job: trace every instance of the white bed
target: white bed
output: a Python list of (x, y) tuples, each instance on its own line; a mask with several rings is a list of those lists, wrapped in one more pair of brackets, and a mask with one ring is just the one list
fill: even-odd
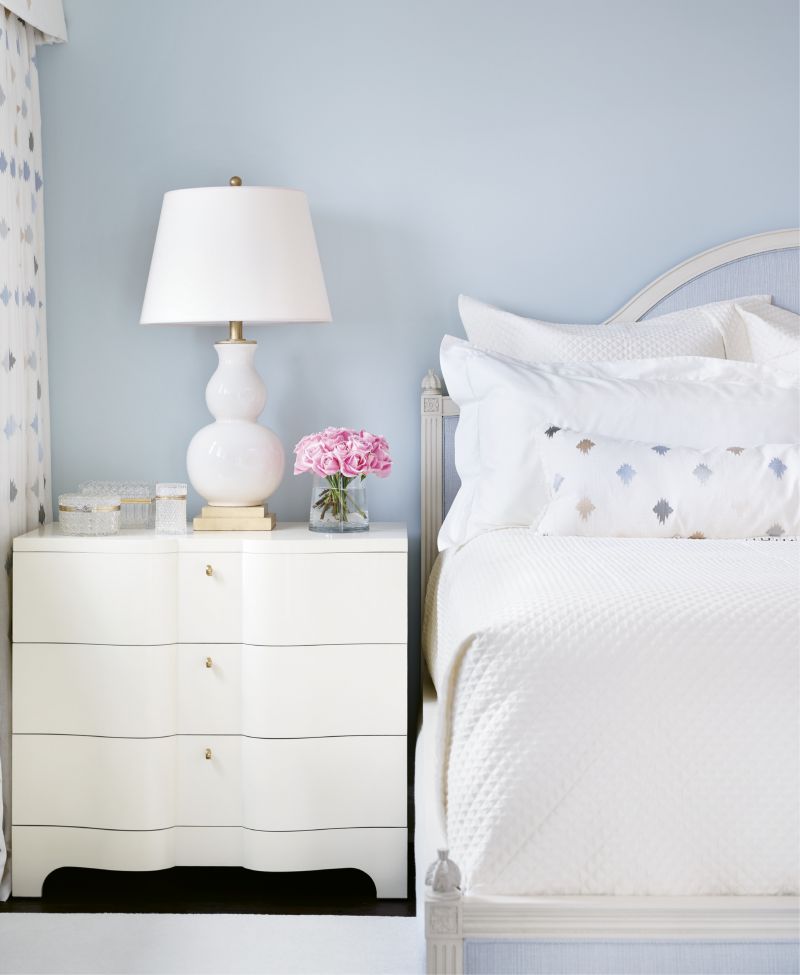
[[(425, 914), (428, 971), (790, 972), (797, 970), (798, 718), (798, 590), (800, 544), (792, 542), (537, 537), (529, 528), (488, 532), (440, 558), (428, 588), (425, 645), (439, 700), (427, 674), (416, 770), (416, 850), (419, 903)], [(734, 242), (694, 258), (655, 281), (611, 320), (636, 321), (650, 313), (761, 291), (796, 309), (798, 231), (783, 231)], [(430, 373), (423, 384), (422, 547), (423, 588), (434, 562), (436, 533), (457, 486), (452, 465), (452, 437), (457, 410)], [(466, 877), (466, 890), (434, 893), (420, 883), (438, 847), (448, 847)]]

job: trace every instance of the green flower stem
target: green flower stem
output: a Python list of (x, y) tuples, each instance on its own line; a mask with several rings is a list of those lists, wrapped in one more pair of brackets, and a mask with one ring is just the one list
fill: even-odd
[(353, 498), (348, 495), (347, 489), (349, 484), (356, 479), (364, 480), (365, 474), (352, 477), (347, 477), (339, 472), (326, 477), (329, 487), (317, 500), (314, 504), (315, 508), (320, 509), (320, 518), (324, 520), (329, 510), (338, 521), (347, 522), (351, 507), (366, 520), (366, 514), (355, 502)]

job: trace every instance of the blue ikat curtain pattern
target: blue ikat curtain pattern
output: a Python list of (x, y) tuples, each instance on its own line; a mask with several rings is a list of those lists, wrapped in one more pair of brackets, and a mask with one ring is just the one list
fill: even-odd
[(0, 836), (0, 900), (10, 896), (9, 849), (10, 825), (10, 622), (11, 550), (13, 537), (51, 519), (49, 417), (45, 307), (43, 191), (39, 97), (36, 58), (37, 45), (50, 39), (5, 8), (0, 6), (0, 554), (4, 563), (4, 585), (0, 591), (0, 775), (2, 779), (3, 832)]

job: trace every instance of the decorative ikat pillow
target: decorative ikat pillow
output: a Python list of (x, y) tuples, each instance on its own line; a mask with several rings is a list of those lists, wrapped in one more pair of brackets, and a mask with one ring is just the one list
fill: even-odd
[(743, 447), (737, 445), (700, 449), (616, 439), (549, 426), (537, 438), (551, 497), (536, 528), (541, 535), (616, 537), (745, 538), (757, 537), (782, 538), (800, 535), (800, 444), (783, 444)]

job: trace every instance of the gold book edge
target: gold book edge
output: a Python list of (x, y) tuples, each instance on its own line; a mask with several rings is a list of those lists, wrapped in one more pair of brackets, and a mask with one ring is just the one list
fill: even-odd
[(193, 527), (195, 531), (270, 531), (275, 527), (276, 519), (274, 513), (260, 518), (227, 518), (223, 519), (196, 517), (193, 521)]
[(261, 519), (268, 517), (267, 507), (263, 506), (241, 507), (203, 506), (201, 513), (201, 517), (208, 519), (256, 518)]

